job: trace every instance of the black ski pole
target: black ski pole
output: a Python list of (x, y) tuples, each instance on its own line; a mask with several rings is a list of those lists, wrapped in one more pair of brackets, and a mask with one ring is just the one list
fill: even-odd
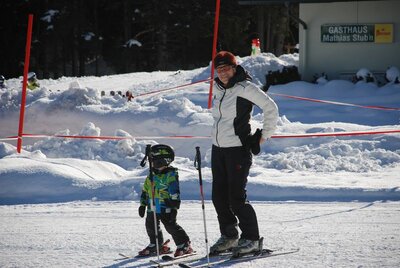
[(200, 148), (198, 145), (196, 148), (196, 153), (194, 165), (198, 171), (199, 173), (199, 177), (200, 193), (202, 205), (203, 218), (204, 228), (205, 237), (206, 249), (208, 266), (210, 266), (209, 254), (208, 241), (207, 234), (206, 219), (205, 210), (204, 197), (203, 186), (201, 168), (201, 157)]
[(151, 152), (151, 145), (147, 145), (146, 148), (146, 154), (148, 159), (149, 165), (149, 178), (151, 182), (152, 191), (152, 195), (151, 210), (153, 211), (153, 215), (155, 234), (156, 245), (157, 255), (157, 259), (159, 263), (160, 261), (160, 255), (159, 242), (159, 238), (157, 224), (156, 208), (155, 199), (155, 187), (153, 175), (152, 161)]

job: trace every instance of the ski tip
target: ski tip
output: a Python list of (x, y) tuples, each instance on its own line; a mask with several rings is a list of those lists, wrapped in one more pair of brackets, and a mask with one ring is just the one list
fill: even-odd
[(126, 257), (130, 257), (127, 255), (122, 253), (118, 253), (119, 256)]
[(162, 258), (164, 261), (169, 261), (175, 259), (171, 256), (167, 255), (163, 255)]
[(262, 250), (262, 254), (270, 254), (274, 252), (275, 250), (265, 248), (265, 249)]
[(114, 260), (120, 260), (132, 258), (132, 256), (121, 253), (119, 253), (117, 254), (121, 257), (117, 259)]

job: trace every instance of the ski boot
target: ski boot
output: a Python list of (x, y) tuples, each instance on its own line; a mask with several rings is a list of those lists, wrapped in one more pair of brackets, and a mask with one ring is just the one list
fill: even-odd
[(176, 250), (174, 254), (174, 257), (176, 257), (184, 255), (193, 253), (193, 249), (192, 249), (190, 241), (188, 241), (180, 245), (178, 245)]
[[(139, 250), (138, 256), (145, 256), (156, 255), (157, 253), (157, 251), (156, 244), (154, 244), (150, 243), (147, 247), (140, 251)], [(160, 255), (173, 253), (168, 245), (168, 244), (170, 241), (169, 239), (164, 242), (164, 243), (160, 245), (159, 250)]]
[(218, 255), (218, 254), (223, 252), (232, 250), (233, 248), (237, 247), (238, 243), (238, 238), (236, 237), (231, 238), (224, 235), (222, 235), (217, 241), (215, 244), (210, 247), (210, 255)]
[(233, 248), (232, 252), (232, 256), (233, 258), (237, 258), (244, 255), (250, 255), (248, 254), (258, 255), (262, 253), (263, 245), (263, 237), (258, 240), (250, 240), (242, 238), (240, 238), (237, 247)]

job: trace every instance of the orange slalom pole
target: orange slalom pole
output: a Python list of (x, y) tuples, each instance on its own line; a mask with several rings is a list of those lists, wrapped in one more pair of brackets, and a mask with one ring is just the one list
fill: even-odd
[(33, 19), (33, 14), (29, 14), (28, 23), (27, 36), (26, 47), (25, 56), (24, 73), (23, 77), (21, 105), (20, 111), (19, 126), (18, 133), (17, 148), (17, 152), (19, 153), (21, 152), (22, 144), (23, 129), (24, 121), (25, 106), (26, 100), (27, 77), (27, 76), (29, 69), (30, 54), (31, 42), (32, 33)]
[(214, 59), (216, 54), (216, 50), (218, 35), (219, 18), (220, 8), (220, 0), (216, 0), (216, 9), (214, 26), (214, 30), (213, 43), (212, 51), (211, 70), (211, 78), (209, 94), (208, 105), (208, 109), (210, 109), (212, 105), (212, 93), (213, 89), (214, 73), (214, 63), (213, 59)]

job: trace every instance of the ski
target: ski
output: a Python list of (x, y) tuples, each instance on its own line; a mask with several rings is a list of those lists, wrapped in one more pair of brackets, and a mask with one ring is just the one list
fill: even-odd
[(184, 258), (195, 255), (197, 254), (195, 251), (193, 252), (192, 253), (179, 256), (175, 257), (168, 255), (163, 255), (162, 258), (163, 261), (170, 261)]
[(121, 257), (119, 258), (114, 259), (114, 261), (118, 261), (128, 259), (135, 258), (132, 256), (121, 253), (119, 253), (117, 254)]
[[(225, 260), (233, 256), (233, 252), (231, 251), (224, 251), (222, 252), (210, 252), (209, 256), (203, 256), (196, 259), (191, 260), (186, 262), (182, 262), (178, 264), (181, 266), (182, 264), (184, 268), (186, 264), (187, 263), (199, 262), (201, 261), (211, 259), (209, 260), (218, 261)], [(261, 252), (264, 238), (262, 236), (259, 240), (259, 252)], [(272, 252), (272, 250), (266, 249), (264, 250), (271, 252)]]
[[(194, 256), (198, 254), (195, 252), (192, 253), (183, 255), (176, 257), (171, 256), (167, 255), (162, 256), (162, 261), (160, 262), (156, 260), (150, 260), (150, 262), (154, 265), (151, 267), (164, 267), (171, 266), (177, 264), (178, 264), (183, 261), (181, 260), (192, 256)], [(187, 261), (192, 261), (196, 259), (191, 259)]]
[[(132, 255), (127, 255), (123, 253), (119, 253), (120, 258), (114, 259), (114, 261), (118, 261), (127, 259), (140, 258), (145, 258), (157, 256), (157, 254), (158, 253), (154, 252), (147, 255), (141, 255), (139, 254), (134, 256)], [(162, 246), (167, 246), (170, 241), (170, 239), (167, 239), (163, 244)], [(164, 256), (164, 253), (165, 254), (169, 254), (174, 253), (170, 250), (167, 252), (165, 252), (161, 255)], [(167, 255), (165, 255), (165, 256), (169, 256)]]
[(119, 258), (114, 259), (114, 261), (126, 260), (128, 259), (141, 258), (145, 258), (155, 256), (157, 255), (151, 255), (143, 256), (137, 255), (135, 256), (131, 255), (127, 255), (123, 253), (119, 253), (117, 254), (121, 257)]
[(217, 260), (210, 261), (210, 265), (206, 262), (203, 262), (206, 260), (201, 260), (201, 262), (197, 263), (179, 263), (179, 266), (183, 268), (195, 268), (209, 267), (217, 265), (227, 265), (241, 262), (245, 262), (253, 260), (266, 258), (284, 255), (291, 254), (298, 252), (301, 249), (297, 248), (296, 249), (284, 250), (279, 251), (263, 250), (261, 254), (259, 252), (254, 254), (246, 254), (238, 257), (228, 256), (224, 258)]
[[(208, 265), (207, 260), (208, 259), (207, 256), (201, 256), (201, 257), (185, 261), (180, 262), (176, 263), (181, 267), (193, 267), (191, 266), (195, 264), (197, 265), (201, 264), (205, 264), (204, 268), (205, 267)], [(216, 263), (227, 260), (228, 259), (232, 256), (232, 253), (230, 252), (223, 252), (225, 253), (218, 254), (214, 254), (209, 256), (210, 262), (210, 266), (211, 264), (212, 263)]]
[[(119, 258), (114, 259), (114, 261), (118, 261), (130, 259), (138, 258), (146, 258), (155, 257), (157, 256), (156, 253), (151, 254), (147, 255), (135, 255), (135, 256), (123, 254), (124, 253), (119, 253), (117, 254), (121, 257)], [(170, 254), (174, 252), (170, 251), (164, 254)], [(169, 255), (162, 255), (162, 257), (167, 256)]]
[[(177, 264), (181, 267), (204, 267), (208, 266), (207, 260), (207, 256), (203, 256), (196, 259), (190, 260), (186, 262), (181, 262)], [(209, 257), (210, 261), (210, 265), (214, 265), (223, 262), (232, 258), (232, 252), (222, 252), (224, 253), (210, 255)]]
[[(215, 260), (213, 261), (224, 259), (230, 258), (232, 256), (232, 252), (230, 251), (226, 251), (218, 253), (210, 254), (209, 255), (210, 260)], [(186, 261), (189, 262), (194, 262), (198, 261), (207, 260), (207, 256), (203, 256), (205, 255), (192, 259)], [(183, 261), (179, 263), (187, 263)]]

